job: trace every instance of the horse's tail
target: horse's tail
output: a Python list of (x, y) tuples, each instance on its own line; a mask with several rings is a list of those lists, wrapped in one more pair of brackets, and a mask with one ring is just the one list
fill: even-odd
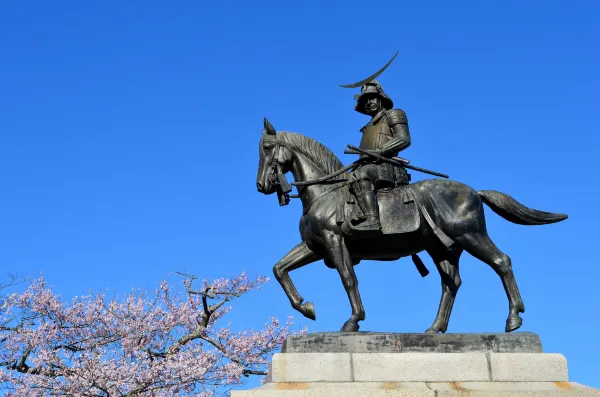
[(549, 224), (559, 222), (568, 218), (567, 214), (550, 213), (529, 208), (520, 203), (513, 198), (501, 192), (490, 190), (483, 190), (477, 192), (481, 199), (486, 204), (496, 213), (505, 219), (513, 223), (524, 225), (538, 225)]

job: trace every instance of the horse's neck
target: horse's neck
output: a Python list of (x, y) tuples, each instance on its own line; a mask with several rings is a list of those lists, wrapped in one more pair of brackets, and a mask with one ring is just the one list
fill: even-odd
[[(319, 178), (325, 176), (326, 174), (319, 165), (315, 163), (315, 161), (302, 154), (297, 154), (291, 170), (296, 182), (307, 181)], [(305, 209), (310, 205), (323, 193), (332, 188), (331, 185), (325, 184), (316, 184), (298, 188), (299, 195)]]

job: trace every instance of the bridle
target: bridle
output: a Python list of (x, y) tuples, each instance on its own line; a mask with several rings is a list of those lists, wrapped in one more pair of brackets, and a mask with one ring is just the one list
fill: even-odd
[(267, 176), (268, 183), (275, 185), (279, 203), (280, 206), (284, 206), (289, 204), (291, 198), (298, 198), (298, 196), (288, 194), (293, 190), (287, 179), (279, 163), (279, 157), (281, 146), (275, 137), (275, 145), (273, 148), (273, 155), (269, 164), (270, 170)]
[(266, 177), (269, 183), (275, 185), (276, 190), (278, 197), (279, 205), (284, 206), (289, 204), (291, 198), (299, 198), (299, 195), (292, 195), (288, 194), (292, 191), (292, 186), (299, 188), (319, 184), (335, 184), (334, 186), (322, 192), (315, 198), (305, 205), (304, 214), (317, 201), (336, 190), (346, 185), (349, 181), (345, 180), (331, 180), (331, 178), (342, 174), (356, 167), (361, 161), (357, 161), (331, 174), (312, 180), (289, 183), (285, 175), (279, 162), (280, 150), (284, 145), (277, 141), (275, 137), (275, 144), (273, 148), (273, 154), (269, 164), (270, 170)]

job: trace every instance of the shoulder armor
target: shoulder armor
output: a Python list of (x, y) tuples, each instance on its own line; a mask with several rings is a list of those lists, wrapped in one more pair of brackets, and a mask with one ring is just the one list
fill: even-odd
[(389, 126), (393, 126), (397, 124), (408, 124), (407, 117), (404, 111), (400, 109), (392, 109), (388, 111), (387, 110), (386, 115), (387, 121)]
[(361, 133), (364, 133), (365, 129), (372, 123), (368, 122), (370, 123), (365, 124), (360, 130)]

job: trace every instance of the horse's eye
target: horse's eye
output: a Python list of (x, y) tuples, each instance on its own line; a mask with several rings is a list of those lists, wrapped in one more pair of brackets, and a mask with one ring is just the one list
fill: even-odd
[(272, 149), (273, 149), (274, 145), (272, 144), (266, 144), (262, 147), (264, 147), (264, 150), (268, 152), (269, 151)]

